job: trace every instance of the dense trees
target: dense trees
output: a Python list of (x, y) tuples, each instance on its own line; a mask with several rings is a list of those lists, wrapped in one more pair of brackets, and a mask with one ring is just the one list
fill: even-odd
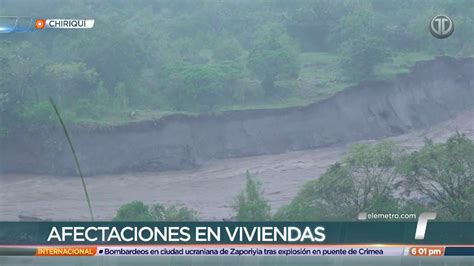
[(343, 42), (339, 50), (341, 68), (342, 68), (347, 76), (355, 80), (360, 80), (373, 78), (375, 66), (388, 61), (389, 60), (390, 52), (386, 47), (383, 41), (380, 38), (363, 35), (356, 38)]
[(342, 162), (333, 165), (318, 179), (307, 182), (292, 202), (280, 210), (277, 215), (280, 219), (289, 218), (296, 220), (319, 220), (324, 219), (333, 220), (353, 218), (361, 211), (385, 211), (396, 212), (400, 206), (394, 194), (401, 182), (396, 182), (396, 172), (395, 167), (401, 155), (394, 144), (385, 141), (374, 145), (360, 144), (353, 145), (346, 154)]
[[(378, 78), (373, 72), (393, 56), (402, 53), (409, 53), (472, 55), (474, 30), (471, 15), (474, 9), (472, 1), (343, 1), (339, 0), (263, 1), (158, 1), (141, 1), (133, 5), (126, 1), (79, 2), (70, 0), (59, 6), (53, 1), (44, 1), (32, 16), (73, 17), (85, 17), (97, 19), (94, 29), (81, 31), (44, 31), (36, 33), (3, 35), (0, 44), (0, 92), (1, 132), (6, 132), (9, 128), (34, 122), (42, 117), (31, 115), (52, 95), (70, 122), (101, 122), (114, 123), (130, 119), (129, 112), (138, 110), (159, 115), (163, 112), (202, 112), (277, 104), (288, 105), (316, 100), (321, 91), (332, 91), (320, 86), (332, 86), (325, 80), (333, 80), (312, 72), (318, 70), (342, 69), (342, 76), (336, 78), (350, 83), (369, 78)], [(456, 24), (455, 35), (441, 42), (431, 37), (425, 26), (434, 13), (446, 13), (452, 16)], [(0, 11), (4, 14), (30, 14), (29, 6), (15, 0), (0, 3)], [(310, 60), (322, 54), (331, 59), (320, 64)], [(307, 84), (305, 90), (298, 90), (299, 83)]]
[(208, 111), (212, 110), (214, 106), (220, 103), (228, 103), (233, 100), (232, 88), (235, 88), (235, 83), (242, 75), (242, 66), (231, 61), (224, 61), (216, 63), (211, 62), (204, 64), (183, 64), (174, 66), (167, 70), (168, 76), (168, 81), (165, 93), (170, 105), (177, 110)]
[(252, 47), (248, 56), (248, 67), (258, 77), (267, 96), (274, 95), (275, 83), (276, 79), (288, 78), (292, 79), (297, 78), (299, 70), (299, 66), (297, 50), (282, 26), (273, 24), (269, 24), (264, 26), (258, 31), (254, 46)]
[(424, 147), (419, 151), (414, 152), (408, 157), (403, 165), (405, 174), (408, 178), (408, 187), (426, 196), (431, 200), (440, 206), (440, 210), (457, 220), (474, 220), (474, 143), (468, 139), (460, 135), (455, 135), (449, 139), (446, 143), (435, 144), (431, 141), (427, 141)]
[(474, 142), (461, 135), (454, 135), (444, 143), (435, 144), (428, 140), (421, 150), (405, 154), (390, 142), (382, 142), (374, 145), (358, 144), (352, 147), (346, 154), (342, 162), (334, 164), (319, 179), (308, 181), (290, 203), (277, 211), (274, 219), (283, 220), (323, 220), (356, 219), (358, 212), (391, 213), (417, 213), (427, 211), (437, 211), (440, 219), (451, 220), (474, 220), (474, 193)]
[(333, 35), (335, 40), (342, 42), (338, 48), (341, 68), (348, 77), (354, 80), (360, 80), (373, 78), (374, 71), (374, 67), (389, 60), (390, 51), (387, 47), (387, 41), (390, 29), (387, 24), (387, 28), (381, 27), (381, 22), (385, 20), (380, 13), (375, 12), (369, 2), (363, 2), (363, 4), (356, 7), (340, 20)]

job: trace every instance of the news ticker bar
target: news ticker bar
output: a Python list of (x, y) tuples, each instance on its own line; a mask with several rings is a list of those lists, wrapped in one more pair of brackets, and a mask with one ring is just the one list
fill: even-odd
[(474, 246), (401, 246), (379, 245), (329, 246), (325, 247), (310, 245), (293, 246), (257, 245), (195, 245), (185, 246), (181, 245), (169, 246), (157, 246), (149, 245), (147, 246), (62, 246), (18, 247), (0, 247), (0, 256), (84, 256), (219, 256), (250, 257), (273, 256), (287, 257), (292, 256), (302, 257), (323, 256), (347, 256), (351, 257), (372, 256), (396, 256), (433, 257), (460, 256), (474, 256)]
[(0, 33), (22, 33), (36, 31), (44, 29), (90, 29), (94, 27), (95, 19), (53, 19), (35, 18), (24, 16), (0, 16)]
[(416, 245), (465, 246), (474, 245), (474, 222), (428, 222), (424, 239), (415, 239), (415, 234), (418, 230), (417, 222), (386, 222), (359, 221), (355, 222), (0, 222), (0, 246), (42, 246), (81, 245), (85, 246), (106, 245), (221, 245), (270, 244), (286, 246), (309, 244), (314, 246), (341, 245)]

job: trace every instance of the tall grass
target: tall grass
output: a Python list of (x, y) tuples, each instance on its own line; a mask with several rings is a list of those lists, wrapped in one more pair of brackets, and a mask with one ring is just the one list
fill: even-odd
[(91, 203), (83, 174), (73, 145), (71, 140), (69, 134), (58, 109), (52, 98), (49, 99), (49, 100), (54, 110), (64, 132), (68, 142), (74, 158), (77, 169), (81, 179), (84, 192), (87, 202), (92, 222), (94, 219), (94, 217)]

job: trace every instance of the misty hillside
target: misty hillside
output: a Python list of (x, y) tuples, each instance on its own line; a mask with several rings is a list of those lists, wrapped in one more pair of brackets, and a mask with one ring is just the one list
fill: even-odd
[[(133, 5), (128, 1), (62, 1), (61, 5), (51, 0), (32, 7), (27, 1), (0, 1), (0, 15), (30, 15), (34, 18), (53, 17), (89, 18), (97, 20), (92, 30), (45, 31), (28, 34), (7, 34), (0, 39), (0, 54), (2, 69), (9, 69), (0, 73), (0, 133), (5, 134), (14, 128), (56, 123), (47, 99), (52, 96), (69, 124), (115, 125), (131, 121), (155, 119), (168, 114), (214, 112), (230, 110), (272, 108), (304, 105), (322, 99), (364, 79), (386, 79), (398, 73), (406, 73), (416, 61), (430, 59), (437, 55), (473, 56), (473, 1), (467, 1), (321, 1), (306, 0), (296, 1), (136, 1)], [(448, 13), (455, 22), (456, 32), (446, 40), (435, 39), (429, 33), (427, 25), (432, 16), (438, 13)]]

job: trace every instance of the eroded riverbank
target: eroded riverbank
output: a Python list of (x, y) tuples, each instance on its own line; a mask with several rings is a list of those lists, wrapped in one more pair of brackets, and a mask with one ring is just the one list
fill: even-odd
[[(181, 204), (197, 209), (202, 220), (220, 220), (232, 216), (232, 207), (233, 199), (244, 186), (246, 169), (258, 176), (265, 188), (265, 194), (274, 209), (288, 202), (295, 194), (305, 181), (319, 177), (329, 165), (339, 160), (345, 149), (345, 145), (310, 150), (289, 152), (276, 155), (267, 155), (228, 159), (211, 160), (197, 169), (165, 172), (146, 172), (129, 174), (93, 176), (86, 179), (96, 215), (99, 220), (111, 219), (120, 205), (135, 200), (141, 200), (147, 203), (174, 203)], [(56, 220), (88, 220), (88, 212), (79, 177), (73, 176), (2, 174), (0, 180), (0, 220), (18, 220), (18, 215), (23, 215)], [(421, 146), (425, 138), (431, 138), (436, 142), (444, 141), (457, 131), (474, 140), (474, 109), (459, 114), (448, 121), (420, 130), (390, 138), (399, 144), (410, 149), (415, 149)]]

